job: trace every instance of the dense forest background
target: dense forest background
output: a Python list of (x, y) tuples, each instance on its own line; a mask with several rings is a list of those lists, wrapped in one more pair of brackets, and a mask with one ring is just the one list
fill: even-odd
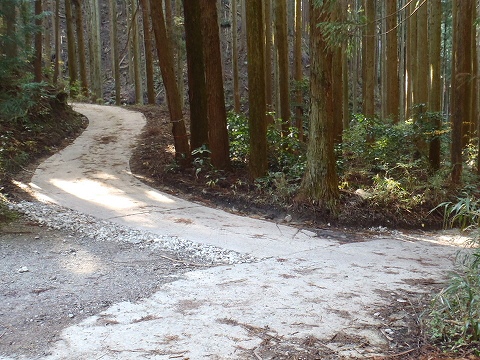
[[(3, 131), (20, 120), (33, 127), (27, 116), (48, 111), (49, 105), (41, 101), (55, 95), (57, 102), (65, 102), (66, 98), (103, 104), (148, 104), (167, 105), (173, 134), (176, 164), (182, 169), (195, 167), (197, 171), (226, 171), (243, 167), (258, 187), (266, 187), (279, 199), (312, 204), (330, 215), (338, 215), (347, 198), (354, 196), (379, 208), (392, 206), (406, 213), (422, 209), (421, 222), (434, 207), (457, 196), (476, 196), (476, 177), (479, 170), (478, 141), (479, 112), (477, 2), (470, 0), (389, 0), (297, 1), (275, 0), (200, 1), (96, 0), (2, 0), (0, 11), (0, 113)], [(2, 161), (8, 163), (12, 157), (4, 149)]]
[[(1, 185), (35, 156), (54, 151), (62, 140), (79, 132), (85, 122), (73, 114), (66, 100), (135, 106), (146, 114), (168, 119), (170, 137), (151, 127), (148, 140), (163, 139), (162, 146), (142, 140), (139, 164), (147, 176), (169, 177), (179, 184), (190, 181), (190, 188), (214, 189), (233, 200), (250, 193), (249, 204), (259, 200), (268, 206), (284, 208), (289, 216), (297, 210), (326, 225), (330, 220), (342, 224), (423, 227), (458, 226), (464, 229), (478, 229), (480, 214), (478, 176), (480, 172), (479, 141), (480, 114), (478, 0), (208, 0), (0, 0), (0, 163)], [(466, 354), (478, 353), (480, 334), (480, 255), (478, 251), (464, 260), (462, 270), (439, 296), (428, 318), (431, 337), (446, 342), (455, 349), (470, 347)], [(167, 163), (160, 161), (171, 147), (173, 155)]]

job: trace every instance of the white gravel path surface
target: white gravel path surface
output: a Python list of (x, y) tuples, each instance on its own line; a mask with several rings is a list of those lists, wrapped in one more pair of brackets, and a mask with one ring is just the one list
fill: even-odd
[[(351, 242), (343, 235), (323, 238), (312, 232), (271, 222), (241, 217), (185, 201), (150, 188), (131, 175), (128, 163), (132, 147), (145, 122), (141, 114), (116, 107), (77, 104), (74, 108), (89, 118), (90, 123), (86, 131), (71, 145), (40, 165), (28, 186), (35, 191), (41, 204), (23, 203), (16, 205), (19, 209), (48, 225), (65, 229), (71, 228), (107, 240), (123, 236), (124, 241), (156, 243), (159, 248), (173, 251), (178, 255), (219, 266), (188, 272), (179, 280), (166, 284), (156, 293), (139, 301), (116, 303), (106, 310), (64, 330), (59, 340), (44, 359), (256, 359), (255, 351), (265, 340), (265, 336), (286, 341), (315, 337), (340, 355), (361, 357), (388, 350), (389, 343), (384, 330), (393, 331), (379, 316), (379, 311), (396, 303), (407, 302), (412, 295), (428, 292), (428, 288), (421, 284), (442, 282), (450, 270), (461, 239), (444, 233), (406, 234), (385, 231), (359, 242)], [(339, 334), (365, 339), (363, 346), (334, 346), (332, 339)]]

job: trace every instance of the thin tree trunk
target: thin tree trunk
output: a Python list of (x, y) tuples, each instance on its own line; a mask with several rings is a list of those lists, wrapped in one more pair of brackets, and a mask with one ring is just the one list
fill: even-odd
[(407, 88), (408, 86), (407, 95), (407, 114), (413, 114), (413, 108), (417, 103), (417, 96), (416, 92), (417, 88), (416, 84), (417, 80), (417, 64), (416, 60), (417, 52), (417, 10), (415, 1), (411, 1), (409, 7), (408, 32), (408, 38), (407, 49), (408, 53), (407, 60)]
[(110, 16), (111, 30), (111, 34), (112, 58), (112, 63), (115, 85), (115, 101), (116, 105), (121, 105), (121, 92), (120, 75), (120, 71), (118, 41), (117, 11), (117, 4), (116, 0), (110, 0), (110, 10), (111, 18)]
[[(343, 58), (341, 45), (337, 45), (332, 50), (332, 80), (331, 78), (332, 86), (332, 95), (336, 102), (335, 106), (333, 108), (334, 130), (334, 134), (335, 142), (338, 144), (342, 142), (343, 122), (343, 79), (342, 58)], [(341, 6), (341, 2), (336, 2), (332, 10), (332, 20), (335, 22), (342, 22)]]
[(234, 102), (234, 109), (236, 113), (240, 113), (240, 101), (239, 82), (238, 49), (238, 32), (237, 9), (237, 0), (232, 0), (232, 61), (233, 80)]
[(273, 106), (273, 71), (272, 66), (273, 62), (272, 55), (273, 42), (272, 25), (272, 0), (264, 0), (264, 12), (265, 34), (265, 80), (266, 94), (267, 118), (267, 124), (274, 124), (274, 117), (272, 113), (274, 109)]
[(363, 97), (364, 101), (363, 106), (363, 112), (366, 117), (371, 118), (375, 116), (375, 81), (376, 75), (375, 66), (375, 48), (376, 50), (375, 41), (375, 0), (364, 0), (365, 11), (365, 15), (367, 23), (365, 28), (363, 48), (364, 47), (363, 69), (364, 73), (363, 86)]
[[(176, 70), (177, 82), (179, 89), (180, 96), (182, 108), (183, 110), (185, 103), (185, 98), (184, 91), (185, 93), (184, 80), (184, 50), (182, 36), (183, 36), (180, 25), (173, 28), (175, 32), (176, 64)], [(178, 18), (182, 12), (181, 5), (181, 0), (176, 0), (176, 13)]]
[(247, 34), (248, 68), (249, 108), (250, 157), (249, 166), (250, 176), (255, 179), (265, 175), (267, 168), (266, 119), (265, 80), (265, 53), (264, 42), (263, 5), (263, 0), (245, 0), (246, 10)]
[(61, 38), (60, 33), (60, 0), (55, 0), (55, 22), (54, 26), (55, 46), (55, 52), (54, 67), (53, 84), (57, 85), (60, 72), (60, 54), (61, 46), (60, 42)]
[[(429, 22), (428, 27), (429, 31), (428, 35), (429, 53), (429, 70), (428, 111), (434, 114), (433, 122), (435, 130), (440, 130), (442, 124), (441, 111), (442, 88), (441, 75), (441, 32), (442, 10), (442, 4), (441, 0), (429, 0)], [(429, 154), (430, 165), (434, 171), (440, 169), (441, 152), (440, 154), (441, 147), (440, 136), (434, 136), (430, 143)]]
[(284, 135), (286, 135), (290, 126), (290, 112), (289, 65), (288, 35), (287, 20), (287, 0), (274, 0), (275, 37), (275, 41), (278, 59), (279, 90), (280, 108), (280, 117), (282, 121), (282, 131)]
[(154, 85), (154, 75), (153, 52), (152, 39), (151, 35), (149, 13), (150, 15), (150, 9), (149, 5), (148, 0), (141, 0), (142, 14), (143, 32), (144, 38), (145, 56), (146, 78), (147, 94), (147, 98), (148, 104), (156, 104), (156, 99)]
[(92, 97), (93, 101), (101, 100), (103, 97), (102, 66), (101, 60), (101, 56), (100, 17), (100, 13), (99, 4), (98, 0), (91, 0), (90, 6), (91, 28), (91, 51), (90, 55), (91, 59), (91, 75), (92, 93)]
[(43, 80), (42, 57), (42, 31), (41, 33), (42, 20), (41, 16), (42, 12), (42, 0), (35, 0), (34, 4), (35, 12), (35, 26), (36, 26), (34, 38), (34, 48), (35, 52), (34, 61), (34, 82), (40, 82)]
[(295, 125), (298, 130), (299, 138), (303, 142), (303, 107), (302, 105), (303, 101), (303, 97), (302, 90), (300, 85), (303, 79), (302, 58), (302, 33), (303, 35), (302, 26), (302, 0), (296, 0), (295, 27), (295, 34), (294, 55), (295, 67), (294, 76), (296, 84), (295, 100), (296, 104), (295, 109)]
[(132, 26), (131, 30), (133, 50), (133, 65), (134, 69), (135, 89), (135, 102), (138, 104), (143, 104), (143, 88), (141, 66), (141, 55), (139, 34), (138, 23), (138, 0), (131, 0), (132, 8), (132, 18), (131, 22)]
[(387, 31), (386, 58), (386, 91), (387, 97), (386, 116), (392, 118), (394, 122), (397, 122), (399, 118), (399, 92), (398, 59), (398, 33), (396, 29), (397, 27), (397, 0), (386, 0), (386, 17), (387, 15), (386, 24)]
[(182, 111), (180, 95), (177, 87), (174, 69), (174, 59), (171, 47), (172, 45), (167, 37), (164, 14), (163, 15), (162, 1), (154, 0), (150, 0), (150, 6), (152, 19), (152, 23), (156, 42), (157, 53), (166, 93), (172, 127), (172, 131), (173, 135), (177, 161), (184, 167), (190, 162), (190, 156), (188, 138)]
[(77, 62), (75, 48), (75, 38), (73, 26), (74, 25), (73, 21), (72, 8), (71, 0), (65, 0), (65, 7), (67, 38), (68, 62), (69, 81), (70, 87), (70, 96), (74, 98), (77, 94), (75, 90), (75, 84), (77, 81)]

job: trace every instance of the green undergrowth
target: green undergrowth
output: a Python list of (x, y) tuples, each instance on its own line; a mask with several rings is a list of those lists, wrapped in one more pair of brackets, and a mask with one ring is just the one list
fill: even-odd
[(480, 226), (480, 199), (469, 194), (465, 193), (454, 202), (446, 202), (438, 206), (444, 209), (445, 227), (455, 227), (471, 231), (472, 238), (470, 246), (458, 253), (455, 270), (450, 274), (447, 286), (433, 299), (430, 311), (426, 315), (426, 322), (431, 338), (447, 351), (462, 352), (469, 352), (480, 356)]
[[(343, 198), (344, 207), (351, 203), (352, 195), (361, 191), (362, 197), (360, 206), (370, 211), (384, 214), (392, 220), (392, 225), (401, 224), (413, 227), (428, 226), (441, 226), (441, 213), (429, 211), (440, 203), (453, 199), (457, 191), (449, 184), (450, 166), (449, 161), (443, 160), (440, 170), (434, 171), (430, 168), (428, 156), (429, 143), (435, 138), (440, 138), (442, 144), (441, 155), (442, 159), (448, 159), (449, 137), (449, 130), (447, 126), (438, 130), (433, 129), (433, 120), (438, 118), (439, 114), (433, 113), (426, 113), (414, 121), (395, 122), (375, 118), (370, 119), (358, 114), (353, 118), (348, 129), (344, 130), (341, 144), (336, 148), (339, 183)], [(306, 143), (299, 139), (298, 130), (292, 126), (286, 134), (280, 131), (282, 123), (278, 120), (267, 129), (269, 170), (266, 176), (255, 181), (255, 190), (267, 193), (274, 202), (288, 206), (299, 190), (306, 163)], [(249, 155), (248, 119), (242, 115), (231, 113), (228, 118), (231, 158), (234, 164), (239, 167), (246, 167)], [(469, 167), (464, 166), (464, 181), (466, 186), (472, 183), (474, 188), (478, 178)], [(474, 158), (477, 154), (466, 152), (466, 165), (469, 163), (467, 157)]]

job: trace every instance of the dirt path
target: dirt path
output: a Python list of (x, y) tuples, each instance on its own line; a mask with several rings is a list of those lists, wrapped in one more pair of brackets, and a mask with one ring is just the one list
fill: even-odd
[(348, 234), (331, 232), (326, 236), (280, 224), (236, 216), (188, 202), (151, 189), (130, 175), (128, 161), (132, 145), (144, 122), (141, 115), (120, 108), (79, 105), (76, 110), (89, 117), (90, 126), (73, 144), (39, 166), (30, 186), (38, 197), (121, 225), (251, 254), (261, 260), (251, 263), (197, 269), (177, 268), (158, 253), (139, 244), (99, 243), (95, 240), (55, 233), (51, 236), (45, 228), (22, 243), (15, 242), (8, 233), (2, 235), (0, 246), (2, 261), (2, 302), (0, 306), (0, 352), (7, 358), (34, 358), (57, 359), (172, 359), (204, 359), (297, 358), (301, 355), (307, 358), (337, 359), (346, 356), (362, 357), (391, 350), (406, 351), (415, 347), (417, 310), (415, 305), (444, 279), (458, 250), (453, 237), (438, 233), (426, 234), (379, 233), (375, 236), (351, 238)]

